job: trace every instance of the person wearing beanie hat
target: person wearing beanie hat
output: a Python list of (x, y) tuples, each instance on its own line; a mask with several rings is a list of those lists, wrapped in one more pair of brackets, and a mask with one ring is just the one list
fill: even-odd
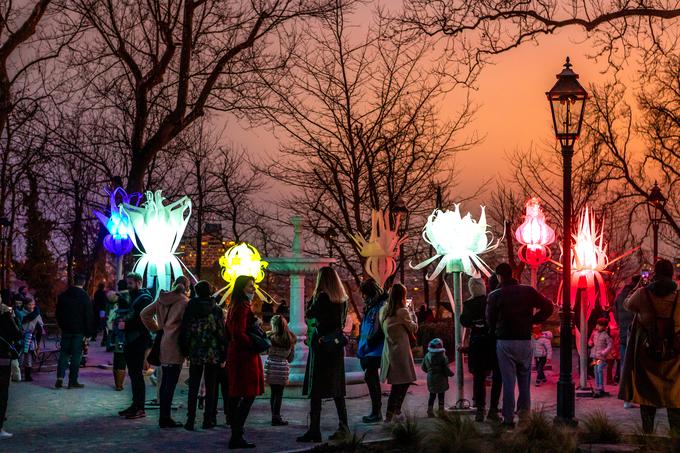
[(184, 426), (186, 430), (193, 431), (195, 422), (199, 390), (202, 377), (205, 382), (206, 396), (202, 425), (203, 429), (211, 429), (216, 425), (218, 373), (222, 364), (226, 359), (226, 335), (224, 325), (224, 313), (211, 296), (211, 286), (207, 281), (201, 280), (194, 285), (195, 296), (189, 301), (183, 317), (179, 340), (179, 345), (182, 353), (186, 355), (190, 363), (189, 370), (189, 384), (187, 418)]
[(607, 356), (612, 348), (613, 342), (607, 330), (609, 321), (605, 318), (599, 318), (595, 329), (592, 333), (589, 343), (590, 350), (590, 356), (593, 361), (595, 377), (595, 392), (594, 397), (598, 398), (609, 395), (605, 392), (604, 385), (604, 374), (607, 367)]
[(434, 417), (434, 410), (433, 410), (435, 399), (438, 399), (439, 412), (444, 412), (445, 394), (449, 387), (448, 378), (454, 375), (449, 366), (449, 363), (443, 343), (441, 339), (437, 338), (431, 340), (428, 346), (428, 351), (423, 360), (421, 367), (423, 371), (427, 373), (427, 380), (428, 390), (430, 394), (428, 402), (428, 417)]
[(502, 386), (502, 380), (495, 349), (495, 339), (487, 324), (485, 315), (487, 302), (485, 281), (480, 278), (470, 278), (467, 283), (471, 298), (464, 302), (461, 317), (461, 323), (467, 330), (470, 340), (468, 355), (468, 365), (473, 378), (473, 399), (476, 410), (476, 421), (480, 422), (484, 421), (486, 401), (486, 379), (489, 373), (492, 372), (492, 383), (489, 408), (487, 418), (495, 421), (499, 420), (498, 408)]

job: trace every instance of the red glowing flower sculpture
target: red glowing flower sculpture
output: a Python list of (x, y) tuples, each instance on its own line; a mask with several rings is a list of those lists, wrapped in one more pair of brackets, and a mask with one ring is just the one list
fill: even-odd
[(518, 227), (515, 233), (515, 239), (523, 245), (519, 250), (518, 254), (520, 259), (531, 267), (536, 267), (549, 259), (551, 250), (547, 247), (555, 241), (555, 233), (553, 229), (546, 224), (545, 216), (541, 208), (539, 199), (534, 197), (528, 200), (526, 204), (526, 211), (524, 223)]

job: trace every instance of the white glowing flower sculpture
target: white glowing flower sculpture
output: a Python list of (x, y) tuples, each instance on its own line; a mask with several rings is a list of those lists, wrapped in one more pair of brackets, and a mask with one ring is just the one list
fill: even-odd
[(400, 216), (397, 216), (394, 229), (390, 228), (390, 211), (387, 210), (383, 213), (372, 209), (372, 220), (371, 233), (368, 241), (362, 235), (358, 234), (352, 237), (352, 238), (359, 248), (359, 253), (366, 258), (365, 267), (367, 274), (373, 278), (382, 287), (387, 279), (396, 271), (396, 263), (394, 257), (399, 253), (399, 249), (406, 240), (406, 236), (399, 237), (398, 232), (400, 221)]
[(460, 204), (455, 204), (454, 211), (447, 211), (435, 210), (429, 217), (424, 229), (423, 236), (424, 240), (435, 248), (438, 254), (415, 266), (411, 266), (415, 269), (422, 269), (438, 259), (442, 258), (436, 268), (427, 278), (431, 280), (437, 277), (444, 269), (457, 267), (467, 274), (473, 276), (478, 276), (480, 270), (487, 275), (491, 274), (489, 268), (479, 256), (498, 247), (500, 239), (494, 243), (491, 234), (487, 229), (485, 209), (482, 205), (479, 221), (473, 220), (470, 213), (461, 218)]
[(251, 276), (254, 280), (256, 293), (262, 301), (269, 302), (270, 298), (259, 288), (258, 284), (263, 281), (268, 263), (262, 260), (259, 251), (253, 246), (246, 243), (240, 243), (229, 248), (219, 260), (219, 264), (221, 267), (221, 275), (228, 285), (217, 293), (225, 292), (222, 299), (223, 302), (231, 295), (236, 278), (242, 275)]
[(174, 279), (183, 274), (182, 269), (183, 265), (176, 255), (176, 250), (179, 245), (191, 214), (191, 200), (185, 196), (178, 200), (167, 205), (163, 204), (165, 199), (160, 191), (146, 193), (146, 202), (140, 207), (129, 204), (124, 204), (121, 210), (125, 212), (129, 217), (135, 233), (132, 237), (135, 246), (141, 255), (134, 267), (134, 271), (146, 276), (147, 286), (153, 286), (154, 277), (157, 279), (157, 289), (169, 289)]

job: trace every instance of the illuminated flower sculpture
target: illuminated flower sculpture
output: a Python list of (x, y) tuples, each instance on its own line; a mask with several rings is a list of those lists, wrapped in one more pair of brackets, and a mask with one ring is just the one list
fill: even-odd
[(471, 276), (478, 276), (480, 269), (486, 276), (490, 274), (488, 266), (478, 256), (498, 247), (499, 241), (490, 245), (490, 233), (487, 229), (485, 208), (482, 207), (479, 221), (473, 220), (470, 213), (461, 218), (459, 204), (456, 204), (454, 211), (446, 211), (436, 210), (429, 216), (423, 232), (423, 239), (435, 248), (438, 254), (412, 268), (421, 269), (441, 258), (435, 270), (428, 276), (428, 280), (433, 280), (446, 268), (448, 272), (463, 272)]
[(555, 241), (555, 233), (553, 229), (546, 224), (545, 216), (541, 208), (539, 198), (530, 198), (526, 204), (526, 211), (524, 223), (518, 227), (515, 233), (515, 238), (523, 246), (518, 250), (518, 255), (520, 259), (531, 267), (531, 285), (536, 288), (537, 278), (537, 269), (539, 265), (544, 263), (549, 260), (551, 250), (547, 247)]
[(390, 211), (387, 210), (383, 213), (372, 209), (372, 225), (369, 240), (366, 240), (363, 236), (359, 234), (352, 237), (359, 248), (359, 252), (362, 256), (367, 258), (364, 266), (367, 273), (370, 276), (382, 287), (387, 279), (396, 271), (396, 263), (394, 257), (399, 253), (399, 249), (406, 240), (406, 236), (399, 237), (398, 232), (400, 221), (400, 216), (397, 216), (394, 229), (390, 228)]
[(487, 229), (485, 210), (482, 206), (479, 221), (474, 221), (469, 213), (461, 217), (459, 205), (456, 203), (454, 211), (447, 211), (435, 210), (429, 217), (424, 229), (423, 236), (424, 240), (435, 248), (438, 254), (415, 266), (411, 266), (415, 269), (421, 269), (440, 259), (434, 271), (428, 277), (429, 281), (435, 278), (445, 269), (452, 274), (453, 282), (453, 295), (447, 284), (446, 289), (454, 315), (454, 337), (455, 341), (456, 385), (455, 399), (457, 408), (470, 408), (469, 402), (464, 399), (463, 384), (463, 360), (462, 353), (459, 347), (462, 343), (462, 327), (460, 323), (460, 315), (462, 311), (462, 287), (461, 274), (465, 273), (471, 276), (478, 276), (480, 271), (487, 275), (491, 274), (488, 267), (479, 256), (498, 247), (500, 240), (494, 243), (490, 240), (491, 234)]
[(134, 271), (146, 276), (147, 287), (154, 286), (154, 278), (158, 289), (169, 289), (174, 278), (183, 275), (182, 269), (183, 265), (176, 255), (176, 251), (191, 215), (191, 200), (185, 196), (178, 200), (166, 205), (165, 200), (160, 191), (146, 193), (146, 202), (140, 207), (129, 204), (125, 204), (122, 209), (129, 217), (135, 233), (132, 237), (135, 246), (141, 255), (134, 267)]
[[(132, 238), (133, 234), (133, 230), (129, 217), (126, 212), (121, 209), (123, 204), (127, 204), (135, 206), (139, 204), (142, 195), (138, 193), (127, 194), (123, 188), (119, 187), (112, 191), (106, 190), (110, 198), (110, 214), (109, 216), (99, 211), (94, 210), (94, 213), (100, 221), (107, 229), (109, 233), (105, 238), (103, 244), (107, 250), (117, 256), (121, 256), (130, 252), (134, 246)], [(120, 203), (116, 202), (120, 198)]]
[(268, 263), (262, 260), (259, 251), (253, 246), (246, 243), (240, 243), (229, 248), (219, 260), (219, 264), (221, 268), (221, 275), (228, 285), (218, 292), (224, 292), (222, 299), (222, 303), (231, 295), (236, 278), (241, 275), (253, 277), (255, 284), (255, 292), (262, 301), (269, 302), (270, 298), (259, 288), (258, 284), (263, 281)]
[[(607, 267), (632, 253), (637, 249), (633, 249), (610, 261), (607, 255), (607, 247), (603, 237), (603, 227), (604, 221), (600, 223), (599, 228), (594, 217), (587, 206), (580, 215), (577, 232), (573, 237), (571, 286), (571, 306), (574, 307), (580, 288), (582, 295), (580, 301), (580, 326), (586, 325), (599, 297), (600, 306), (604, 309), (609, 308), (606, 285), (602, 274), (607, 272)], [(579, 353), (584, 352), (581, 356), (581, 387), (585, 388), (587, 377), (587, 347), (588, 335), (582, 335), (578, 328), (576, 328), (577, 340), (577, 348)]]

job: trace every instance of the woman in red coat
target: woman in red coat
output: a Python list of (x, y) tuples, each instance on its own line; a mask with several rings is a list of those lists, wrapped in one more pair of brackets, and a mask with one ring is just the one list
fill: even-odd
[(238, 276), (235, 282), (229, 308), (227, 312), (226, 323), (227, 335), (230, 340), (227, 352), (227, 364), (229, 388), (229, 406), (231, 417), (231, 439), (229, 443), (229, 449), (246, 448), (255, 448), (254, 444), (247, 442), (243, 437), (244, 432), (243, 428), (251, 407), (256, 397), (264, 393), (264, 379), (263, 366), (259, 353), (254, 351), (252, 342), (247, 332), (248, 328), (259, 322), (251, 310), (251, 305), (255, 292), (253, 277), (243, 276)]

